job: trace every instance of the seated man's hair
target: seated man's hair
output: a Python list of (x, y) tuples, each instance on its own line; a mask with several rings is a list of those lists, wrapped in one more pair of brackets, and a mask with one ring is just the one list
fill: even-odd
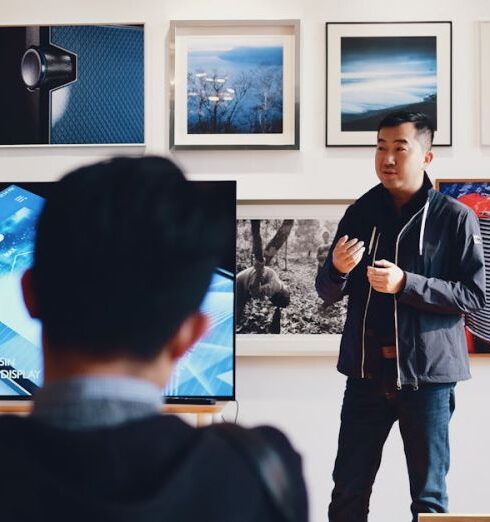
[(404, 123), (413, 123), (418, 132), (418, 137), (427, 151), (431, 149), (434, 137), (434, 126), (432, 121), (426, 114), (419, 112), (398, 111), (389, 114), (383, 118), (383, 120), (379, 123), (377, 131), (379, 132), (382, 128), (391, 127), (396, 127)]
[(118, 158), (79, 169), (69, 174), (55, 184), (53, 192), (49, 195), (38, 224), (33, 270), (33, 284), (37, 295), (39, 315), (53, 348), (71, 349), (102, 358), (121, 355), (140, 360), (150, 360), (156, 356), (188, 315), (197, 310), (209, 284), (212, 270), (221, 259), (225, 245), (229, 238), (230, 225), (223, 216), (220, 203), (201, 193), (171, 161), (157, 157)]

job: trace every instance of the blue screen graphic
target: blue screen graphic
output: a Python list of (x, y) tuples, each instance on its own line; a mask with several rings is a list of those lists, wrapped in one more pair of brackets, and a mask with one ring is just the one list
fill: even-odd
[(0, 192), (0, 395), (27, 395), (42, 383), (42, 371), (40, 341), (40, 326), (38, 322), (30, 318), (22, 299), (20, 280), (25, 270), (32, 264), (32, 260), (36, 223), (44, 202), (42, 198), (13, 185)]
[[(10, 185), (0, 193), (0, 397), (7, 398), (29, 397), (42, 383), (41, 325), (30, 317), (24, 305), (21, 290), (21, 279), (24, 271), (32, 265), (36, 226), (44, 202), (43, 198), (16, 185)], [(201, 305), (201, 310), (209, 317), (210, 327), (208, 332), (179, 362), (164, 393), (168, 396), (183, 397), (234, 397), (234, 277), (230, 272), (217, 268), (213, 275), (209, 289)]]
[(210, 323), (210, 329), (206, 336), (193, 347), (179, 362), (165, 391), (166, 396), (188, 396), (207, 397), (222, 396), (229, 397), (233, 395), (234, 376), (233, 365), (233, 338), (234, 280), (232, 274), (223, 270), (217, 270), (213, 275), (210, 286), (201, 306), (201, 311), (208, 316)]

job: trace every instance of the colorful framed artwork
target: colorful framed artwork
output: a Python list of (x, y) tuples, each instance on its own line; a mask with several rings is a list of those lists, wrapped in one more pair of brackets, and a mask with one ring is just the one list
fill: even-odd
[(326, 146), (375, 146), (377, 125), (390, 112), (403, 110), (426, 113), (432, 120), (436, 129), (434, 145), (451, 146), (452, 140), (452, 22), (378, 22), (360, 23), (326, 23), (327, 90)]
[(315, 278), (319, 267), (323, 264), (336, 232), (338, 224), (351, 200), (312, 200), (248, 201), (238, 201), (237, 214), (237, 355), (337, 355), (346, 314), (346, 300), (326, 307), (315, 291)]
[(94, 25), (0, 26), (0, 65), (2, 72), (2, 94), (0, 98), (0, 146), (27, 146), (122, 145), (141, 146), (145, 143), (144, 122), (144, 24), (105, 24)]
[[(449, 196), (453, 197), (471, 208), (477, 216), (479, 221), (485, 257), (486, 273), (490, 275), (490, 179), (436, 179), (436, 190)], [(478, 353), (485, 353), (490, 354), (490, 304), (487, 303), (482, 310), (466, 315), (466, 321), (465, 325), (467, 336), (469, 354)], [(490, 280), (487, 275), (486, 288), (487, 295), (490, 295)]]
[(170, 28), (170, 149), (299, 149), (299, 52), (300, 22), (296, 20), (276, 21), (172, 21)]

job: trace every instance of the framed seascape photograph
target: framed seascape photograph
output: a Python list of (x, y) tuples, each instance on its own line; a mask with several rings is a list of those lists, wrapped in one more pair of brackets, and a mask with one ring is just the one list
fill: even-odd
[(481, 43), (480, 48), (480, 78), (481, 120), (480, 124), (481, 130), (481, 144), (488, 146), (490, 145), (490, 94), (489, 90), (490, 80), (490, 22), (480, 22), (480, 39)]
[(144, 24), (94, 24), (90, 25), (0, 26), (0, 67), (2, 71), (2, 87), (0, 99), (0, 146), (29, 146), (120, 145), (143, 146), (145, 141), (144, 124)]
[(426, 113), (432, 120), (436, 129), (434, 145), (451, 146), (452, 140), (452, 22), (380, 22), (360, 23), (326, 23), (327, 93), (326, 146), (374, 146), (376, 142), (376, 132), (379, 122), (390, 112), (403, 110)]
[(300, 20), (261, 21), (172, 21), (170, 27), (170, 149), (299, 149), (299, 50)]
[[(436, 189), (442, 193), (452, 197), (471, 208), (478, 217), (485, 258), (485, 265), (486, 273), (490, 275), (490, 179), (436, 179)], [(465, 322), (469, 353), (490, 354), (490, 305), (488, 302), (483, 309), (466, 315)], [(486, 293), (490, 296), (490, 280), (487, 275), (486, 286)]]
[(237, 298), (237, 355), (337, 355), (346, 315), (346, 300), (326, 306), (315, 291), (315, 280), (319, 267), (323, 265), (335, 235), (338, 224), (351, 201), (342, 200), (282, 201), (239, 201), (237, 209), (237, 274), (236, 278)]

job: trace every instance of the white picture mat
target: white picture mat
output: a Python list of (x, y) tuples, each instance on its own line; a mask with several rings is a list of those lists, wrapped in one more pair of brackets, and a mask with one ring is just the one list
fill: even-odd
[[(282, 25), (260, 26), (244, 25), (216, 26), (210, 25), (206, 27), (199, 26), (175, 27), (175, 52), (174, 89), (174, 145), (179, 146), (198, 146), (215, 145), (219, 146), (294, 145), (295, 141), (295, 95), (296, 81), (295, 77), (296, 63), (295, 51), (296, 43), (295, 27), (291, 25)], [(240, 41), (263, 41), (283, 47), (283, 133), (265, 134), (187, 134), (187, 60), (189, 48), (194, 39), (204, 40), (205, 37), (211, 42), (234, 38)]]
[[(339, 351), (341, 335), (327, 334), (236, 334), (236, 350), (237, 356), (337, 356)], [(344, 214), (351, 201), (322, 201), (314, 200), (314, 202), (289, 202), (283, 201), (273, 202), (269, 201), (263, 202), (238, 202), (237, 209), (237, 220), (246, 219), (334, 219), (339, 220)]]
[(339, 145), (376, 145), (376, 131), (341, 131), (341, 37), (379, 37), (436, 36), (437, 68), (437, 108), (438, 130), (435, 134), (434, 145), (443, 144), (449, 144), (451, 140), (451, 25), (447, 23), (398, 23), (388, 24), (383, 23), (347, 24), (327, 24), (327, 54), (328, 58), (327, 81), (327, 143), (332, 146)]

